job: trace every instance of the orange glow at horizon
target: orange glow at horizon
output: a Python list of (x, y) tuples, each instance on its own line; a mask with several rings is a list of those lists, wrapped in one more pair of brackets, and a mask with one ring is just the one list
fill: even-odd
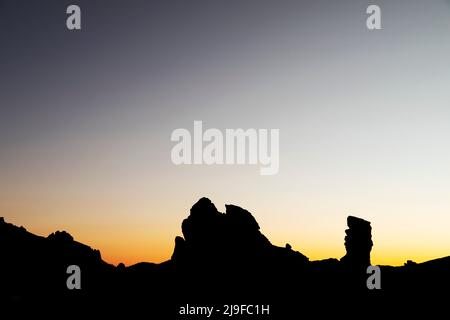
[[(128, 266), (141, 262), (160, 263), (169, 260), (173, 252), (175, 236), (181, 235), (181, 221), (188, 216), (189, 209), (183, 211), (164, 223), (161, 219), (153, 222), (157, 227), (152, 228), (152, 221), (143, 214), (127, 221), (120, 221), (124, 216), (119, 215), (120, 210), (111, 208), (109, 210), (109, 218), (101, 225), (93, 222), (94, 215), (72, 215), (73, 220), (67, 220), (63, 223), (51, 215), (53, 221), (42, 221), (29, 214), (23, 219), (14, 218), (20, 215), (11, 208), (4, 210), (10, 212), (5, 217), (6, 222), (24, 226), (28, 231), (44, 237), (57, 230), (65, 230), (71, 234), (75, 240), (100, 250), (103, 260), (114, 265), (122, 263)], [(290, 227), (283, 232), (275, 222), (276, 218), (272, 215), (264, 214), (259, 218), (257, 213), (253, 213), (260, 225), (262, 231), (274, 245), (283, 246), (287, 243), (291, 244), (294, 250), (299, 251), (304, 254), (311, 260), (318, 260), (332, 258), (340, 259), (345, 253), (344, 240), (345, 216), (337, 223), (330, 221), (330, 225), (322, 225), (323, 220), (312, 220), (311, 226), (302, 228), (290, 222)], [(372, 250), (372, 264), (401, 266), (409, 259), (419, 263), (449, 255), (448, 249), (442, 241), (439, 246), (432, 242), (428, 246), (419, 239), (410, 243), (395, 233), (398, 238), (395, 243), (380, 240), (384, 237), (391, 240), (393, 235), (383, 232), (381, 227), (374, 223), (372, 232), (374, 243)], [(263, 220), (272, 221), (272, 229)], [(217, 204), (219, 211), (223, 211)], [(34, 210), (27, 210), (28, 214)]]

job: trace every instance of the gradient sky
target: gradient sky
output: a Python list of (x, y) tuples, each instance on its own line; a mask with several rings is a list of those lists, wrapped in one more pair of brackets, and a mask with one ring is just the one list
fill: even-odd
[[(175, 236), (181, 234), (181, 223), (200, 196), (208, 196), (222, 212), (225, 204), (236, 204), (254, 213), (262, 231), (276, 246), (288, 243), (312, 259), (344, 256), (345, 217), (350, 214), (372, 221), (373, 231), (372, 263), (400, 265), (408, 259), (419, 261), (450, 255), (450, 1), (439, 0), (351, 1), (162, 1), (60, 1), (0, 1), (0, 217), (44, 236), (56, 230), (68, 230), (77, 240), (100, 250), (104, 259), (112, 263), (161, 262), (171, 257)], [(172, 131), (177, 128), (192, 129), (194, 120), (202, 120), (205, 128), (280, 128), (280, 173), (274, 176), (259, 176), (259, 166), (173, 166), (170, 157)], [(82, 31), (70, 32), (65, 27), (65, 7), (74, 3), (82, 6)], [(367, 5), (381, 5), (383, 31), (368, 31), (365, 25)]]

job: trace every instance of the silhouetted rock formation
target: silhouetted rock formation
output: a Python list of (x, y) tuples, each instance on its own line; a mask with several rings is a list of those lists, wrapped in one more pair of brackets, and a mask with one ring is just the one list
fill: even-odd
[(345, 231), (346, 235), (345, 240), (346, 255), (340, 260), (347, 266), (366, 270), (364, 269), (370, 265), (370, 254), (373, 244), (371, 234), (371, 227), (370, 222), (353, 216), (347, 216), (347, 224), (349, 228)]
[[(75, 241), (69, 233), (56, 231), (46, 238), (30, 234), (25, 228), (12, 225), (0, 218), (0, 301), (12, 305), (15, 310), (22, 310), (34, 303), (41, 309), (61, 307), (90, 312), (94, 309), (100, 312), (111, 311), (115, 317), (118, 309), (125, 311), (128, 318), (131, 311), (151, 311), (150, 318), (175, 319), (178, 306), (196, 301), (202, 304), (244, 303), (271, 304), (273, 310), (270, 319), (281, 319), (296, 318), (307, 311), (314, 312), (335, 312), (336, 307), (345, 306), (345, 316), (357, 306), (364, 309), (373, 303), (378, 309), (391, 311), (395, 308), (404, 314), (414, 301), (422, 303), (427, 299), (434, 301), (441, 296), (440, 289), (450, 287), (450, 256), (422, 263), (409, 263), (401, 267), (381, 266), (382, 290), (368, 290), (366, 285), (367, 275), (365, 269), (370, 263), (370, 254), (372, 246), (370, 222), (352, 216), (348, 216), (345, 243), (347, 253), (341, 260), (331, 259), (310, 262), (304, 255), (296, 251), (288, 243), (283, 247), (274, 246), (260, 231), (260, 226), (249, 211), (233, 205), (226, 205), (226, 213), (220, 213), (209, 199), (203, 197), (191, 208), (189, 216), (182, 223), (182, 236), (175, 237), (175, 246), (171, 259), (159, 264), (142, 262), (128, 267), (121, 263), (116, 267), (103, 262), (99, 251)], [(82, 274), (82, 290), (69, 291), (66, 286), (66, 268), (73, 264), (80, 266)]]
[(75, 241), (69, 233), (56, 231), (46, 238), (29, 233), (25, 228), (15, 226), (0, 219), (0, 296), (8, 295), (6, 301), (34, 301), (32, 299), (56, 297), (61, 298), (76, 295), (76, 292), (69, 292), (66, 287), (67, 267), (71, 265), (77, 265), (83, 270), (82, 285), (85, 293), (100, 290), (107, 280), (104, 280), (114, 268), (102, 260), (99, 251)]
[(55, 241), (69, 243), (73, 241), (73, 237), (68, 233), (65, 231), (56, 231), (48, 236), (47, 238), (52, 241)]
[(271, 263), (273, 259), (292, 259), (299, 263), (308, 263), (308, 258), (298, 252), (288, 249), (275, 246), (260, 232), (260, 228), (254, 217), (246, 210), (234, 205), (226, 205), (226, 213), (220, 213), (209, 199), (203, 197), (191, 208), (189, 217), (182, 222), (182, 231), (185, 238), (177, 237), (175, 241), (175, 249), (171, 259), (176, 263), (195, 265), (196, 268), (214, 265), (225, 266), (230, 269), (239, 262), (239, 267), (255, 265), (263, 262), (267, 264)]

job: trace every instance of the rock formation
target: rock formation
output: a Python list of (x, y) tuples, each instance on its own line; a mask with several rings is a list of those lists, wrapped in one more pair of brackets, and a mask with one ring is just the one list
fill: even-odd
[(341, 260), (342, 263), (353, 268), (366, 268), (370, 263), (370, 254), (373, 244), (371, 236), (371, 227), (370, 222), (353, 216), (347, 216), (347, 224), (349, 228), (345, 231), (346, 235), (345, 240), (346, 255)]
[[(356, 313), (354, 317), (361, 317), (361, 310), (372, 312), (380, 307), (381, 314), (389, 314), (395, 306), (403, 314), (410, 306), (423, 305), (425, 298), (435, 305), (437, 297), (449, 300), (443, 289), (450, 288), (450, 256), (422, 263), (409, 262), (403, 267), (380, 266), (382, 274), (382, 290), (370, 290), (367, 286), (368, 275), (365, 268), (370, 264), (370, 254), (372, 246), (370, 222), (354, 217), (348, 217), (345, 244), (347, 253), (341, 260), (329, 259), (309, 262), (308, 258), (296, 251), (288, 244), (282, 247), (274, 246), (261, 232), (257, 222), (250, 212), (237, 206), (227, 205), (225, 213), (220, 213), (209, 199), (203, 197), (193, 207), (182, 225), (183, 236), (176, 237), (174, 253), (170, 260), (157, 264), (141, 262), (127, 267), (122, 263), (115, 267), (104, 262), (98, 251), (78, 242), (67, 232), (56, 232), (47, 237), (37, 236), (0, 218), (0, 301), (16, 310), (52, 310), (56, 305), (71, 312), (79, 310), (91, 318), (93, 307), (105, 319), (105, 311), (112, 311), (116, 319), (118, 310), (123, 310), (127, 315), (134, 310), (137, 317), (147, 313), (150, 307), (152, 317), (158, 319), (172, 318), (179, 306), (191, 301), (198, 301), (217, 305), (225, 303), (259, 303), (270, 304), (270, 319), (286, 319), (297, 318), (301, 315), (330, 311), (333, 318), (338, 318), (335, 311), (341, 308), (345, 313), (341, 317), (352, 318), (348, 311)], [(66, 283), (68, 278), (67, 269), (68, 265), (78, 265), (81, 270), (82, 290), (68, 290)], [(35, 302), (37, 308), (29, 308)]]
[(260, 228), (254, 217), (246, 210), (234, 205), (226, 205), (226, 212), (222, 213), (218, 211), (213, 203), (208, 198), (202, 198), (190, 209), (190, 215), (182, 222), (182, 230), (184, 238), (178, 236), (175, 240), (175, 249), (171, 260), (177, 263), (187, 262), (197, 264), (201, 264), (218, 262), (222, 265), (235, 261), (250, 263), (256, 263), (262, 260), (271, 260), (276, 258), (291, 257), (301, 263), (307, 262), (308, 258), (298, 252), (275, 246), (260, 232)]

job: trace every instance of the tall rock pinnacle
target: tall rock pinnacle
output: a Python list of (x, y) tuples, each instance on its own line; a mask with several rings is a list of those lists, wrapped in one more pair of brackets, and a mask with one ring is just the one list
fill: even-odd
[(370, 265), (370, 254), (373, 244), (371, 234), (371, 227), (370, 222), (353, 216), (347, 216), (347, 224), (349, 228), (345, 231), (346, 235), (345, 239), (346, 255), (340, 260), (342, 262), (350, 267), (365, 268)]

